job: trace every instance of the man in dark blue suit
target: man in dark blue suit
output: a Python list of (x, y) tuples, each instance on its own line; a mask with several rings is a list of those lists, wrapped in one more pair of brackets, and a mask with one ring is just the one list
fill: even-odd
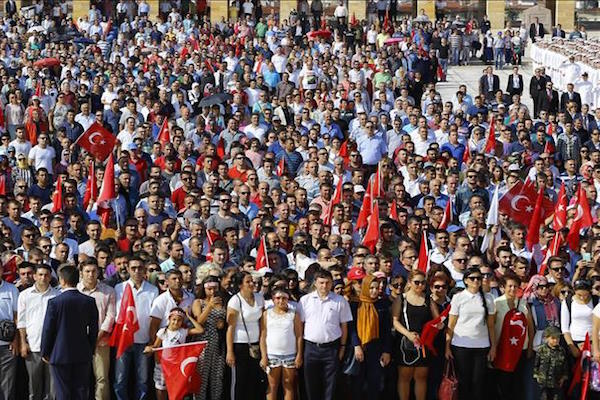
[(98, 313), (94, 299), (79, 292), (76, 288), (79, 278), (79, 273), (74, 265), (65, 265), (58, 269), (59, 282), (63, 290), (61, 294), (48, 302), (42, 333), (41, 352), (42, 359), (50, 364), (57, 396), (57, 399), (88, 400), (90, 387), (90, 375), (92, 367), (92, 360), (98, 333)]

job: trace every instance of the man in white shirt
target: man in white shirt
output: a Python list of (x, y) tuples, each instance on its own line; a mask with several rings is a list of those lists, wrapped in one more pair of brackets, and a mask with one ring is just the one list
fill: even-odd
[(55, 394), (50, 373), (49, 365), (42, 361), (41, 352), (41, 344), (42, 330), (47, 307), (49, 300), (60, 294), (59, 290), (50, 286), (50, 281), (52, 277), (52, 272), (50, 266), (43, 264), (36, 264), (34, 278), (35, 282), (33, 286), (23, 291), (18, 298), (17, 329), (19, 329), (21, 341), (20, 354), (24, 359), (29, 379), (29, 394), (31, 399), (53, 398)]
[(29, 165), (33, 166), (36, 171), (41, 168), (45, 168), (51, 176), (53, 172), (53, 162), (56, 157), (55, 151), (53, 147), (49, 146), (49, 138), (47, 133), (43, 133), (38, 136), (38, 144), (31, 149), (28, 156), (29, 160)]
[(50, 227), (52, 235), (50, 238), (52, 246), (50, 257), (52, 258), (56, 258), (55, 252), (58, 244), (63, 243), (67, 245), (69, 249), (68, 260), (72, 262), (74, 261), (74, 257), (79, 253), (77, 241), (66, 237), (66, 232), (67, 232), (64, 219), (57, 216), (52, 219)]
[(259, 123), (259, 113), (253, 113), (251, 117), (251, 123), (244, 128), (244, 133), (251, 139), (256, 137), (261, 143), (266, 132), (266, 127)]
[(584, 72), (581, 76), (581, 78), (575, 82), (575, 91), (579, 93), (581, 97), (582, 104), (587, 104), (591, 107), (593, 107), (595, 103), (592, 94), (594, 88), (592, 84), (588, 79), (588, 73)]
[(190, 308), (194, 300), (194, 296), (189, 292), (183, 289), (183, 277), (181, 272), (177, 268), (167, 271), (166, 276), (168, 290), (159, 295), (153, 302), (150, 314), (150, 338), (152, 342), (158, 329), (167, 326), (170, 311), (176, 307), (184, 309)]
[(85, 132), (86, 131), (89, 130), (88, 129), (92, 124), (95, 120), (95, 115), (91, 114), (90, 112), (90, 108), (88, 103), (84, 103), (82, 104), (81, 105), (81, 112), (75, 116), (75, 121), (81, 124)]
[[(330, 272), (323, 269), (315, 271), (315, 291), (303, 296), (298, 304), (298, 312), (304, 325), (305, 350), (304, 355), (304, 374), (306, 383), (308, 400), (332, 400), (335, 389), (335, 384), (339, 361), (342, 357), (348, 344), (348, 332), (347, 323), (353, 319), (348, 302), (341, 296), (331, 292), (332, 284), (332, 276)], [(382, 357), (383, 362), (386, 366), (392, 357), (385, 352)]]
[(149, 330), (150, 326), (150, 314), (153, 302), (158, 296), (158, 288), (146, 281), (146, 266), (143, 260), (135, 256), (129, 259), (127, 269), (130, 277), (128, 281), (117, 284), (115, 288), (116, 296), (117, 321), (119, 317), (120, 305), (126, 285), (130, 285), (135, 303), (136, 318), (139, 324), (139, 330), (134, 333), (134, 344), (126, 350), (116, 362), (115, 369), (115, 379), (114, 388), (117, 398), (128, 398), (129, 387), (128, 380), (130, 374), (135, 371), (135, 398), (139, 398), (149, 392), (148, 381), (149, 358), (142, 352), (150, 340)]

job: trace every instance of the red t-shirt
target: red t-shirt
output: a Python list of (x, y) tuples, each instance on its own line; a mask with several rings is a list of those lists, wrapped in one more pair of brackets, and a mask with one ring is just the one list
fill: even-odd
[(243, 172), (238, 170), (236, 166), (230, 168), (228, 174), (228, 176), (232, 179), (240, 179), (244, 184), (247, 180), (248, 170), (244, 171)]
[(184, 201), (185, 197), (188, 193), (185, 191), (183, 186), (182, 186), (178, 188), (172, 193), (172, 197), (171, 199), (176, 208), (177, 212), (178, 211), (184, 208)]

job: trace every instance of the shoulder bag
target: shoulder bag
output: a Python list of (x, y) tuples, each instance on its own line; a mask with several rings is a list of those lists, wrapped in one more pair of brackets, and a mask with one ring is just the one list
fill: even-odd
[(438, 392), (438, 400), (458, 400), (458, 380), (456, 376), (453, 360), (448, 360), (446, 363), (444, 373)]
[(260, 348), (258, 344), (251, 344), (250, 339), (245, 320), (243, 313), (243, 305), (241, 299), (241, 297), (238, 293), (237, 297), (240, 304), (240, 313), (245, 331), (248, 339), (249, 353), (250, 357), (254, 359), (261, 359)]
[[(400, 343), (400, 351), (402, 355), (402, 361), (404, 365), (410, 366), (416, 363), (421, 357), (421, 353), (412, 341), (406, 336), (402, 335)], [(402, 297), (403, 305), (403, 311), (405, 326), (408, 331), (410, 330), (407, 314), (407, 300), (405, 296)]]

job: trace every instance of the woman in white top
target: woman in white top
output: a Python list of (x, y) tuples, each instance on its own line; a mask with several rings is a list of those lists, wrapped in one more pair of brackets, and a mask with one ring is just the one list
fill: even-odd
[(460, 400), (480, 399), (485, 398), (485, 374), (487, 367), (487, 361), (493, 361), (496, 353), (495, 325), (495, 308), (493, 297), (482, 290), (482, 274), (478, 268), (468, 268), (464, 274), (464, 282), (467, 288), (452, 298), (446, 335), (446, 359), (454, 359), (459, 384), (458, 389)]
[(227, 347), (226, 362), (232, 369), (232, 377), (231, 400), (237, 400), (248, 399), (261, 400), (265, 398), (264, 388), (261, 382), (263, 374), (259, 365), (260, 355), (259, 341), (260, 337), (262, 312), (264, 307), (264, 300), (262, 294), (254, 292), (254, 283), (251, 275), (246, 271), (242, 271), (235, 274), (232, 280), (232, 287), (239, 291), (229, 301), (227, 307), (227, 325), (226, 339)]
[(303, 359), (302, 351), (303, 341), (302, 323), (298, 314), (288, 305), (289, 297), (287, 290), (281, 288), (277, 288), (272, 291), (271, 296), (274, 306), (264, 311), (262, 319), (262, 328), (260, 338), (260, 344), (262, 356), (260, 366), (267, 371), (269, 385), (267, 400), (276, 400), (280, 382), (283, 381), (284, 400), (293, 400), (296, 392), (296, 384), (297, 368), (301, 367)]
[(583, 343), (587, 334), (592, 332), (592, 314), (594, 307), (591, 291), (591, 283), (586, 280), (576, 280), (573, 286), (574, 290), (574, 295), (566, 297), (561, 304), (561, 329), (565, 340), (574, 358), (579, 356), (581, 343)]

